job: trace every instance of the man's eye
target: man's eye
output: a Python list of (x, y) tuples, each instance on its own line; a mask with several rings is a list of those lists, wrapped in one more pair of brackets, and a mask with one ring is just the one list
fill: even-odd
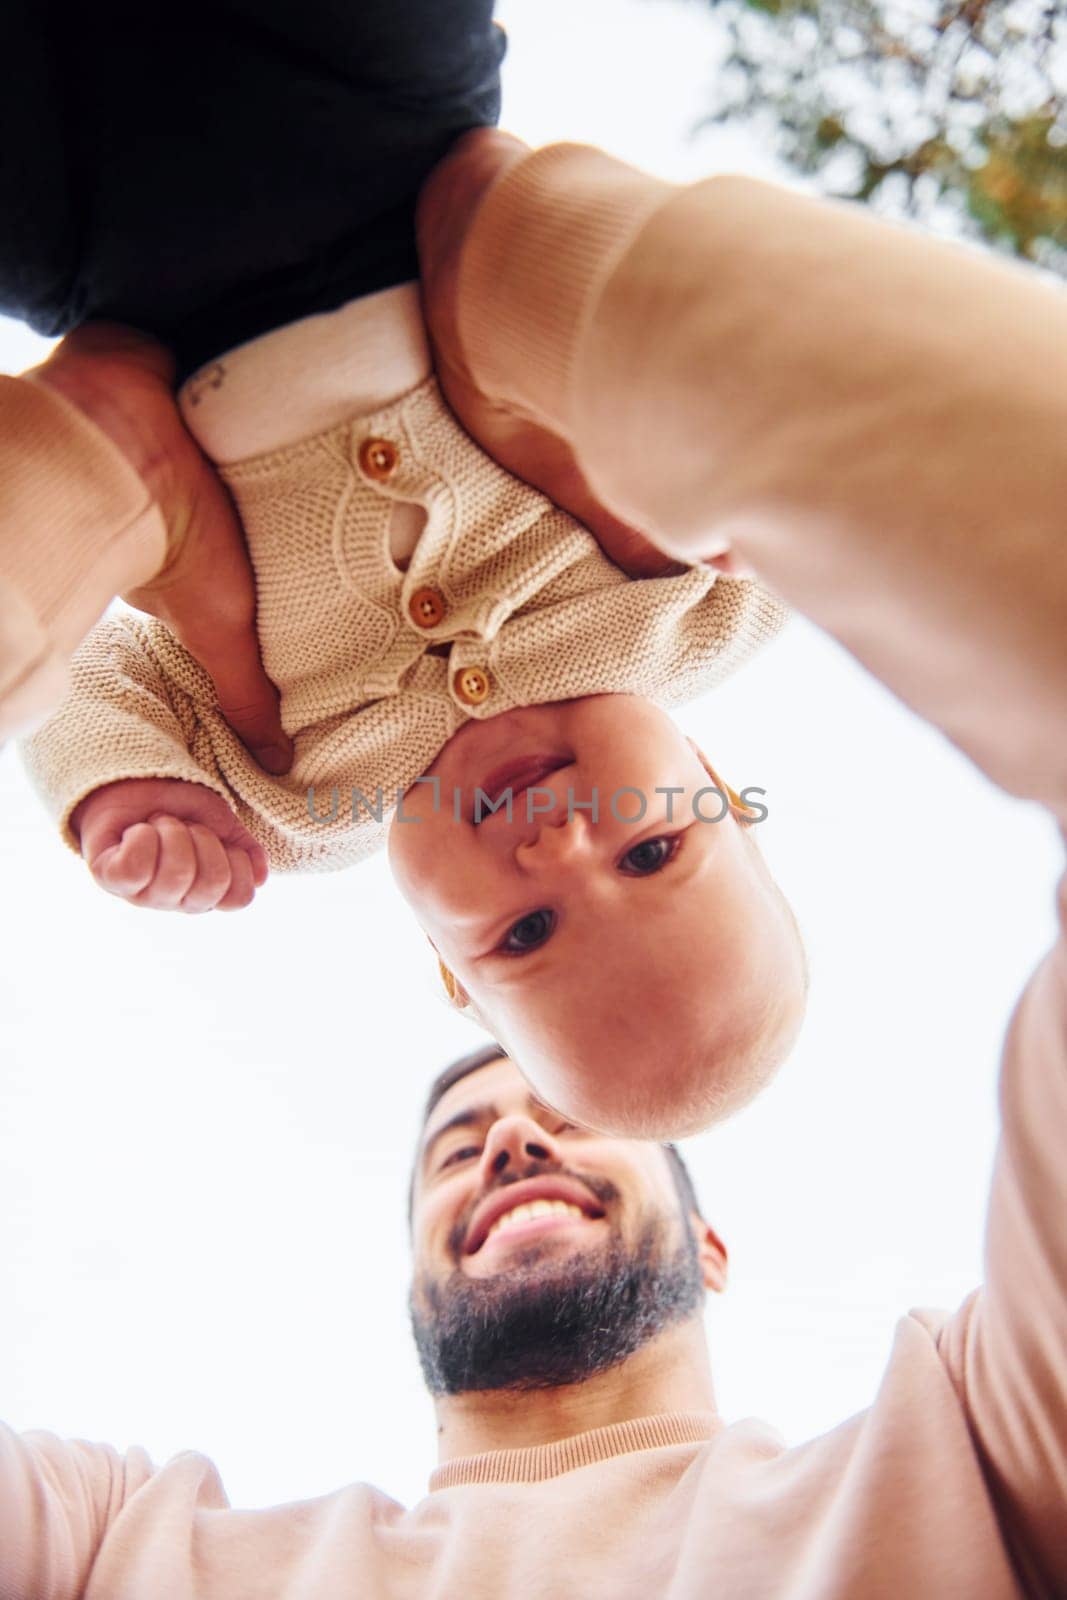
[(459, 1147), (450, 1153), (440, 1164), (441, 1169), (472, 1157), (477, 1157), (480, 1153), (480, 1147), (473, 1146)]
[(547, 940), (554, 928), (554, 914), (547, 910), (537, 910), (526, 915), (513, 925), (502, 942), (500, 949), (513, 954), (523, 954), (537, 948)]
[(680, 835), (660, 836), (644, 840), (627, 851), (619, 863), (620, 869), (634, 875), (649, 875), (662, 869), (674, 855), (678, 847)]

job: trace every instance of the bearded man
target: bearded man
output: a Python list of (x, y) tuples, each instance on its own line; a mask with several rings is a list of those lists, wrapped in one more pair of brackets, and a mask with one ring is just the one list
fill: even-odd
[[(726, 1288), (726, 1248), (702, 1215), (682, 1158), (673, 1146), (606, 1136), (571, 1124), (533, 1097), (518, 1068), (492, 1045), (447, 1067), (430, 1091), (411, 1182), (413, 1333), (438, 1416), (439, 1460), (425, 1497), (409, 1510), (368, 1485), (351, 1485), (313, 1501), (259, 1510), (231, 1510), (213, 1464), (189, 1451), (156, 1469), (144, 1454), (0, 1429), (0, 1594), (7, 1600), (307, 1600), (357, 1595), (372, 1600), (461, 1600), (520, 1594), (534, 1600), (695, 1600), (699, 1596), (892, 1600), (914, 1595), (990, 1600), (1063, 1593), (1046, 1579), (1064, 1553), (1062, 1395), (1051, 1386), (1063, 1300), (1054, 1269), (1060, 1214), (1049, 1201), (1062, 1176), (1053, 1119), (1027, 1121), (1046, 1062), (1005, 1074), (1010, 1131), (1003, 1142), (989, 1235), (990, 1283), (949, 1316), (917, 1311), (902, 1319), (874, 1404), (821, 1437), (789, 1449), (772, 1427), (753, 1419), (727, 1424), (717, 1413), (702, 1312), (706, 1291)], [(1026, 1296), (1011, 1280), (1026, 1271)]]

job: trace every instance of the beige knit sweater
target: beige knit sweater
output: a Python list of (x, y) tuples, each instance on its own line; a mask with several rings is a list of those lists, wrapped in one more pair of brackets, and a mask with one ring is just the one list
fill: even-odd
[[(160, 622), (135, 615), (111, 615), (96, 626), (72, 657), (70, 689), (59, 708), (23, 745), (29, 772), (74, 849), (67, 818), (83, 796), (119, 778), (167, 777), (204, 783), (226, 799), (278, 869), (324, 870), (353, 865), (381, 843), (397, 800), (468, 718), (487, 718), (517, 706), (607, 692), (639, 693), (667, 706), (689, 699), (731, 672), (782, 625), (783, 607), (755, 582), (679, 565), (677, 576), (631, 581), (605, 557), (588, 531), (484, 455), (454, 420), (430, 375), (391, 402), (302, 437), (302, 423), (318, 411), (318, 363), (340, 364), (355, 385), (366, 328), (340, 349), (352, 317), (313, 318), (233, 354), (186, 388), (184, 415), (216, 457), (240, 512), (256, 577), (264, 667), (280, 689), (282, 720), (297, 750), (290, 774), (276, 779), (259, 768), (222, 718), (207, 674)], [(420, 508), (426, 520), (405, 571), (396, 564), (389, 537), (393, 511), (399, 506)], [(246, 406), (288, 443), (235, 462), (226, 447), (252, 437)], [(409, 335), (414, 286), (378, 298), (377, 331), (393, 316), (398, 340)], [(329, 351), (322, 349), (322, 323), (332, 331)]]

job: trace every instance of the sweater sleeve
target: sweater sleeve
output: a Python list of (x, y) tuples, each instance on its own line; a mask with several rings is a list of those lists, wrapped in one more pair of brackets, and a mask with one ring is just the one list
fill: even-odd
[(568, 439), (599, 496), (614, 513), (648, 531), (667, 553), (691, 561), (726, 542), (781, 596), (835, 636), (907, 703), (945, 732), (999, 785), (1067, 817), (1067, 450), (1067, 294), (1022, 267), (873, 218), (859, 206), (814, 200), (756, 180), (723, 176), (678, 189), (582, 146), (552, 146), (523, 158), (491, 187), (470, 227), (459, 277), (458, 332), (479, 390)]
[(63, 697), (69, 654), (116, 594), (145, 581), (158, 570), (165, 556), (166, 536), (161, 516), (132, 466), (99, 430), (57, 394), (32, 380), (0, 376), (0, 739), (37, 720)]
[[(478, 388), (568, 439), (607, 506), (653, 533), (667, 553), (693, 558), (709, 536), (731, 543), (782, 596), (835, 636), (907, 703), (951, 737), (997, 784), (1067, 816), (1067, 295), (1024, 269), (875, 220), (857, 207), (820, 202), (743, 178), (718, 178), (679, 190), (578, 146), (535, 151), (500, 178), (475, 215), (460, 275), (459, 330)], [(1005, 1047), (1000, 1092), (1003, 1123), (987, 1224), (986, 1283), (936, 1335), (1029, 1594), (1067, 1594), (1067, 940), (1063, 935), (1020, 1000)]]
[(938, 1348), (959, 1395), (1009, 1543), (1026, 1580), (1026, 1593), (1056, 1595), (1067, 1593), (1067, 1173), (1067, 877), (1059, 889), (1060, 939), (1033, 977), (1018, 1006), (1005, 1045), (1000, 1085), (1002, 1128), (995, 1165), (985, 1239), (985, 1283), (937, 1333)]
[(153, 1466), (143, 1451), (135, 1448), (121, 1457), (112, 1447), (60, 1440), (48, 1432), (16, 1433), (0, 1424), (0, 1594), (7, 1600), (76, 1600), (86, 1589), (94, 1560), (111, 1524), (133, 1492), (152, 1476)]
[(110, 615), (94, 627), (70, 660), (70, 688), (56, 711), (20, 747), (31, 779), (70, 848), (79, 851), (69, 825), (70, 815), (83, 798), (104, 785), (124, 779), (165, 778), (194, 782), (211, 788), (233, 807), (233, 798), (220, 776), (191, 700), (171, 682), (151, 642), (151, 624), (136, 616)]

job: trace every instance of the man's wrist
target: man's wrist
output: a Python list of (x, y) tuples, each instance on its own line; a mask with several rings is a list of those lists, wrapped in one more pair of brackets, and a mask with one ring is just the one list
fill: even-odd
[(162, 520), (166, 539), (149, 571), (141, 564), (122, 589), (145, 585), (170, 567), (181, 550), (195, 513), (191, 486), (196, 484), (203, 461), (183, 425), (171, 390), (175, 360), (165, 348), (139, 331), (114, 324), (89, 324), (70, 335), (45, 362), (24, 376), (63, 399), (127, 461)]
[(498, 398), (564, 436), (570, 437), (570, 387), (581, 342), (602, 286), (644, 221), (671, 195), (673, 187), (591, 147), (559, 143), (530, 153), (495, 182), (474, 217), (463, 247), (457, 311), (458, 332), (475, 384), (482, 393)]
[(162, 346), (131, 329), (109, 324), (89, 325), (68, 336), (45, 361), (23, 375), (59, 395), (107, 438), (129, 462), (153, 500), (159, 501), (159, 479), (165, 456), (143, 402), (145, 390), (160, 387), (168, 394), (174, 370), (173, 360)]
[(2, 565), (40, 617), (47, 618), (74, 605), (75, 590), (94, 587), (95, 573), (122, 587), (147, 581), (166, 560), (167, 540), (163, 520), (134, 464), (107, 433), (55, 383), (41, 381), (36, 370), (20, 378), (1, 378), (3, 519), (25, 532), (26, 560), (19, 559), (24, 540), (8, 540)]

